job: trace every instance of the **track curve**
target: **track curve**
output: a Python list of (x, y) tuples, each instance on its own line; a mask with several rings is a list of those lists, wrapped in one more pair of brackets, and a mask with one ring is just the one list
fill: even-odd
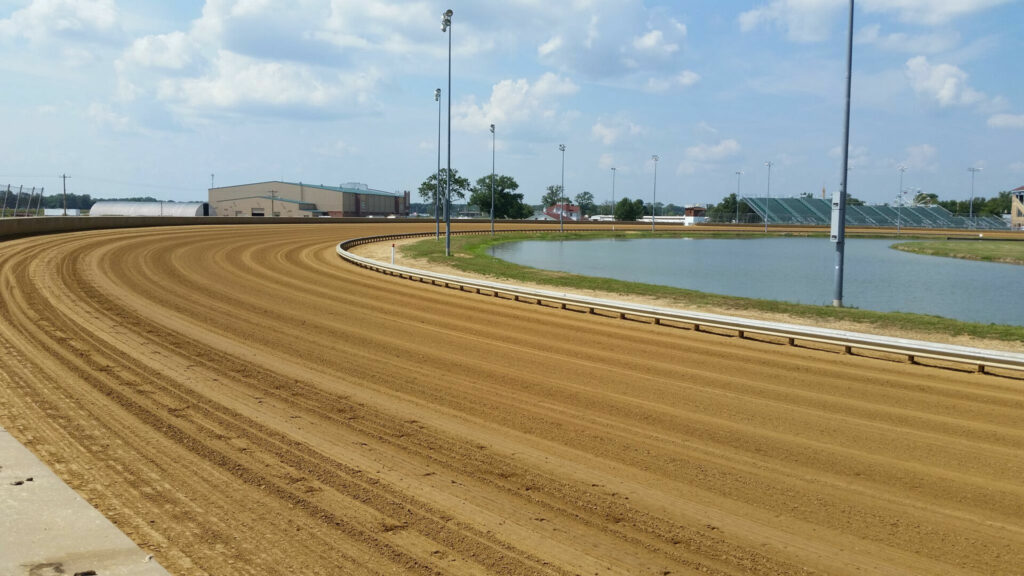
[(338, 242), (352, 237), (429, 229), (432, 223), (334, 226), (213, 226), (102, 231), (36, 237), (0, 243), (0, 423), (172, 572), (180, 574), (300, 573), (305, 574), (798, 574), (1015, 574), (1024, 563), (1024, 388), (1019, 381), (831, 354), (550, 310), (392, 279), (344, 263), (333, 252)]

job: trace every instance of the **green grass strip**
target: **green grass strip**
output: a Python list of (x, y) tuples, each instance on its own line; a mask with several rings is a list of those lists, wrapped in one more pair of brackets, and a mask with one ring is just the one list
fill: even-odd
[(973, 260), (1024, 265), (1024, 241), (978, 241), (964, 240), (962, 241), (934, 241), (912, 242), (894, 244), (892, 247), (898, 250), (919, 254)]
[[(1024, 341), (1024, 327), (1008, 325), (965, 322), (937, 316), (899, 312), (880, 312), (850, 308), (798, 304), (779, 301), (728, 296), (680, 288), (546, 270), (518, 265), (489, 256), (489, 249), (498, 244), (528, 240), (560, 241), (567, 240), (577, 241), (604, 238), (637, 238), (652, 237), (649, 232), (610, 232), (581, 232), (561, 234), (557, 232), (500, 234), (495, 236), (452, 236), (452, 257), (445, 257), (443, 240), (428, 239), (405, 245), (400, 248), (402, 255), (452, 267), (462, 271), (484, 275), (514, 282), (519, 281), (567, 289), (593, 290), (616, 294), (648, 296), (664, 300), (674, 307), (685, 309), (710, 307), (738, 311), (752, 311), (782, 314), (809, 320), (834, 320), (852, 322), (863, 325), (864, 329), (903, 330), (929, 334), (937, 334), (1009, 341)], [(751, 238), (727, 233), (673, 233), (657, 233), (658, 238), (698, 237)]]

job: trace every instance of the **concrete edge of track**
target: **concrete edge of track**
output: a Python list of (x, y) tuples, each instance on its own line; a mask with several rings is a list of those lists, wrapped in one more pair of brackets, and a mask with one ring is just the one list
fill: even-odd
[(107, 519), (80, 496), (6, 430), (0, 426), (0, 546), (0, 574), (21, 575), (79, 574), (157, 576), (165, 576), (169, 573)]
[[(655, 324), (686, 325), (696, 330), (722, 330), (744, 339), (754, 335), (783, 339), (790, 345), (801, 343), (815, 343), (839, 347), (843, 353), (868, 352), (897, 355), (914, 364), (924, 359), (974, 367), (980, 373), (994, 368), (1024, 375), (1024, 354), (839, 330), (686, 311), (521, 287), (509, 284), (477, 280), (394, 265), (356, 255), (346, 250), (360, 244), (432, 236), (432, 233), (386, 235), (351, 239), (339, 244), (336, 250), (341, 258), (359, 266), (406, 279), (497, 296), (584, 311), (594, 314), (598, 311), (625, 319), (645, 319)], [(489, 231), (452, 232), (452, 235), (490, 235)], [(501, 233), (543, 232), (547, 230), (521, 230), (501, 230)]]

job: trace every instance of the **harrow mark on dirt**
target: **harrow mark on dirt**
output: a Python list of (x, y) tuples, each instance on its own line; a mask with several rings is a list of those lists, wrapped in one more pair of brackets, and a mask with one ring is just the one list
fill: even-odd
[(1019, 381), (812, 351), (573, 314), (441, 290), (369, 272), (339, 261), (333, 249), (344, 238), (431, 228), (432, 224), (202, 227), (87, 232), (0, 242), (0, 422), (174, 574), (302, 573), (307, 574), (715, 574), (877, 573), (1014, 574), (1024, 562), (1024, 389)]

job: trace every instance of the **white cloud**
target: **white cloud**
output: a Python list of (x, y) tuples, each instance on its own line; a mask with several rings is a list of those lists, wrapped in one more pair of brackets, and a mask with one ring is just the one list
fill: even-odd
[(624, 136), (637, 136), (642, 135), (647, 132), (645, 128), (632, 122), (622, 118), (600, 118), (592, 127), (591, 131), (592, 137), (607, 146), (613, 145)]
[(692, 174), (703, 168), (707, 168), (739, 154), (741, 147), (738, 141), (734, 139), (725, 139), (713, 144), (700, 144), (686, 148), (684, 152), (684, 159), (677, 168), (677, 172), (684, 174)]
[(9, 18), (0, 20), (0, 36), (10, 36), (23, 37), (33, 41), (44, 40), (53, 36), (65, 36), (72, 35), (97, 36), (113, 28), (117, 22), (117, 10), (114, 0), (33, 0), (27, 7), (13, 12)]
[[(819, 42), (829, 38), (834, 27), (842, 21), (849, 4), (846, 0), (773, 0), (767, 4), (741, 13), (738, 18), (741, 30), (746, 32), (765, 27), (778, 27), (784, 29), (789, 40), (802, 43)], [(865, 12), (893, 14), (901, 21), (913, 24), (935, 26), (942, 25), (966, 15), (982, 11), (1008, 3), (1013, 0), (861, 0), (859, 5)]]
[(846, 3), (842, 0), (772, 0), (769, 4), (741, 13), (738, 18), (741, 30), (747, 32), (766, 26), (777, 26), (786, 29), (787, 38), (796, 42), (806, 43), (823, 41), (829, 37), (836, 13)]
[(663, 32), (659, 30), (653, 30), (641, 36), (635, 37), (633, 41), (633, 47), (638, 51), (655, 53), (668, 55), (678, 51), (680, 46), (678, 44), (666, 42)]
[(941, 25), (963, 16), (982, 11), (1008, 3), (1013, 0), (862, 0), (860, 4), (868, 13), (894, 13), (901, 21), (912, 24)]
[(644, 90), (651, 92), (664, 92), (676, 87), (683, 88), (689, 87), (699, 82), (701, 77), (696, 73), (685, 69), (684, 71), (676, 75), (666, 78), (649, 78)]
[(560, 36), (555, 36), (543, 44), (538, 47), (537, 52), (540, 57), (545, 57), (552, 53), (557, 51), (562, 47), (563, 41)]
[(732, 157), (739, 153), (741, 148), (738, 142), (734, 139), (725, 139), (716, 144), (704, 144), (688, 147), (685, 152), (685, 158), (699, 162), (717, 162), (727, 158)]
[(906, 158), (899, 164), (905, 167), (908, 171), (927, 172), (935, 172), (938, 168), (938, 163), (936, 162), (937, 154), (936, 148), (928, 144), (921, 144), (906, 148)]
[(473, 98), (455, 105), (452, 114), (453, 126), (460, 130), (475, 132), (491, 123), (504, 127), (528, 123), (549, 124), (563, 119), (558, 107), (558, 100), (574, 94), (580, 89), (572, 80), (549, 72), (544, 74), (532, 84), (526, 79), (504, 80), (493, 86), (489, 100), (485, 103), (478, 105)]
[(149, 36), (136, 39), (121, 58), (119, 64), (132, 64), (147, 67), (174, 69), (181, 69), (189, 65), (194, 57), (197, 47), (191, 37), (180, 31), (176, 31), (168, 34)]
[(664, 75), (681, 67), (683, 55), (683, 43), (687, 36), (687, 26), (673, 17), (661, 17), (661, 9), (647, 7), (640, 0), (589, 0), (579, 2), (559, 3), (531, 2), (531, 9), (535, 11), (533, 24), (550, 31), (548, 39), (537, 49), (541, 62), (569, 74), (600, 80), (633, 78), (637, 76)]
[(129, 117), (117, 113), (105, 105), (97, 103), (92, 103), (87, 110), (88, 117), (101, 127), (118, 132), (138, 132), (138, 128)]
[(971, 105), (983, 103), (986, 95), (973, 89), (967, 84), (968, 74), (956, 66), (948, 64), (931, 65), (925, 56), (917, 56), (907, 61), (905, 68), (905, 73), (914, 91), (919, 94), (934, 100), (942, 107)]
[(960, 34), (954, 31), (947, 31), (916, 35), (901, 33), (882, 34), (880, 24), (871, 24), (858, 30), (855, 36), (855, 42), (859, 44), (872, 45), (887, 51), (920, 54), (934, 54), (949, 51), (956, 47), (960, 41)]
[[(848, 152), (848, 164), (850, 168), (861, 168), (870, 164), (870, 153), (866, 147), (861, 146), (859, 147), (851, 147)], [(842, 147), (836, 146), (829, 150), (830, 158), (841, 160), (842, 156)]]
[(989, 118), (987, 123), (989, 127), (1004, 128), (1013, 128), (1024, 129), (1024, 114), (1019, 115), (1007, 114), (995, 114)]
[(185, 111), (200, 112), (231, 111), (236, 108), (265, 109), (325, 108), (329, 105), (337, 105), (341, 102), (365, 102), (376, 85), (377, 77), (373, 70), (344, 78), (304, 64), (264, 61), (222, 50), (217, 55), (208, 74), (198, 77), (164, 79), (158, 84), (158, 97)]

